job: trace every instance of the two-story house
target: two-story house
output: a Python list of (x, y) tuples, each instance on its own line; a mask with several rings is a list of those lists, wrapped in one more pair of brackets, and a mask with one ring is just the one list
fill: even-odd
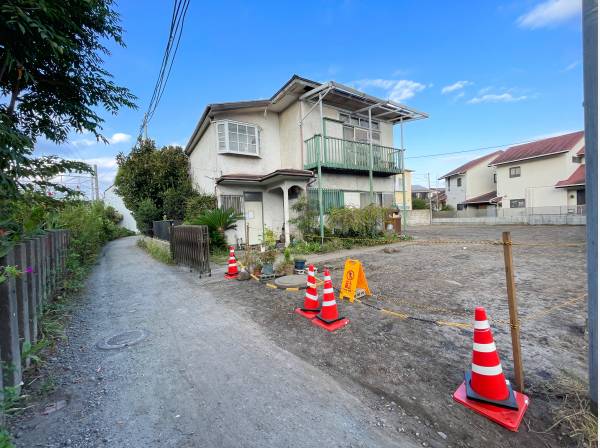
[(336, 82), (320, 83), (294, 75), (270, 99), (216, 104), (209, 104), (205, 109), (185, 149), (190, 159), (190, 170), (195, 187), (206, 192), (215, 192), (220, 207), (233, 209), (243, 214), (244, 219), (238, 223), (237, 230), (227, 234), (229, 242), (262, 243), (265, 227), (283, 236), (287, 245), (290, 241), (292, 205), (302, 193), (318, 203), (321, 217), (332, 207), (360, 207), (372, 203), (391, 206), (395, 201), (395, 175), (403, 173), (403, 149), (393, 147), (393, 126), (428, 116), (396, 102), (374, 97)]
[(496, 159), (503, 151), (498, 151), (472, 160), (451, 171), (438, 179), (445, 179), (446, 204), (460, 210), (488, 208), (495, 208), (498, 199), (497, 196), (495, 169), (489, 166), (490, 162)]
[(508, 148), (489, 164), (496, 169), (498, 187), (497, 191), (504, 209), (513, 209), (517, 213), (527, 209), (538, 214), (555, 214), (574, 213), (578, 211), (577, 206), (584, 206), (585, 200), (584, 131), (578, 131), (573, 133), (545, 139)]

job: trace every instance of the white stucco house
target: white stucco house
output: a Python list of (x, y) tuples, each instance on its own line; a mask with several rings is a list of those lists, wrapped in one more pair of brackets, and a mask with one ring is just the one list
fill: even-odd
[(584, 131), (579, 131), (508, 148), (491, 162), (490, 167), (495, 169), (497, 180), (497, 193), (503, 209), (512, 209), (517, 212), (527, 209), (529, 213), (542, 214), (566, 214), (570, 213), (585, 214), (585, 162)]
[(303, 192), (320, 201), (325, 213), (330, 207), (351, 206), (360, 207), (372, 202), (388, 205), (394, 203), (396, 184), (394, 176), (403, 172), (402, 151), (392, 145), (394, 124), (425, 118), (426, 114), (394, 102), (374, 97), (335, 82), (320, 83), (295, 75), (268, 99), (212, 104), (206, 107), (185, 148), (190, 160), (190, 171), (195, 187), (201, 191), (216, 193), (220, 207), (235, 209), (245, 217), (238, 223), (237, 230), (227, 234), (229, 243), (261, 244), (265, 229), (271, 229), (277, 236), (282, 235), (287, 245), (294, 230), (289, 220), (293, 217), (291, 206)]
[(119, 224), (119, 225), (132, 231), (137, 233), (137, 227), (136, 222), (131, 212), (125, 205), (121, 197), (116, 194), (114, 185), (112, 185), (104, 191), (103, 197), (103, 201), (105, 205), (113, 207), (118, 212), (123, 216), (123, 220)]
[(451, 206), (457, 210), (482, 209), (490, 208), (494, 209), (498, 200), (497, 189), (497, 183), (495, 173), (495, 169), (488, 164), (494, 160), (503, 152), (497, 150), (496, 152), (474, 159), (452, 170), (439, 178), (445, 180), (446, 204)]

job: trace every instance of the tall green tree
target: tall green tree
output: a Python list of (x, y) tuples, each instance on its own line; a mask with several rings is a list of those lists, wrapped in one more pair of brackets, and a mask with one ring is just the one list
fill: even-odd
[[(147, 201), (151, 200), (161, 216), (165, 215), (169, 219), (183, 219), (189, 202), (197, 199), (200, 195), (193, 190), (189, 170), (189, 160), (183, 149), (178, 146), (166, 146), (158, 149), (154, 141), (148, 139), (140, 141), (127, 155), (122, 153), (117, 156), (118, 170), (115, 182), (116, 191), (123, 199), (124, 204), (135, 214), (143, 202), (145, 210), (149, 208)], [(145, 231), (141, 227), (139, 231)], [(149, 213), (144, 213), (145, 217)]]
[(135, 98), (129, 90), (114, 83), (111, 74), (103, 68), (103, 57), (110, 54), (105, 44), (112, 41), (123, 47), (122, 32), (118, 15), (112, 8), (112, 0), (4, 0), (0, 5), (0, 199), (16, 198), (25, 190), (51, 186), (60, 190), (66, 190), (51, 183), (49, 178), (63, 171), (80, 172), (91, 171), (85, 163), (64, 160), (54, 157), (33, 157), (35, 141), (41, 137), (58, 144), (65, 142), (71, 132), (90, 132), (100, 141), (107, 141), (101, 133), (103, 120), (100, 114), (104, 110), (114, 114), (122, 107), (135, 107)]

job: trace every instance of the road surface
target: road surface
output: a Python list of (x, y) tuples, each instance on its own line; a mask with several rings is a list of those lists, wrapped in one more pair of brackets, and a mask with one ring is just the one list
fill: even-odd
[[(215, 300), (196, 276), (181, 268), (164, 265), (152, 259), (135, 245), (135, 236), (115, 241), (107, 245), (89, 280), (85, 294), (68, 330), (68, 339), (48, 366), (49, 373), (57, 384), (56, 390), (46, 397), (44, 403), (18, 423), (16, 445), (20, 447), (99, 447), (303, 447), (326, 446), (361, 447), (416, 446), (409, 436), (399, 433), (393, 441), (369, 422), (369, 408), (340, 387), (332, 377), (279, 347), (242, 313)], [(147, 338), (135, 345), (116, 350), (100, 350), (95, 346), (99, 341), (121, 332), (136, 329), (148, 331)], [(43, 415), (44, 406), (66, 401), (63, 409)]]

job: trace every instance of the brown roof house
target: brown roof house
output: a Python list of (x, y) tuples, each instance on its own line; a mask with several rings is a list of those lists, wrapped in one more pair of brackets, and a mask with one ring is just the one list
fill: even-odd
[(527, 209), (527, 214), (552, 214), (585, 213), (585, 155), (583, 130), (508, 148), (489, 164), (496, 169), (497, 185), (497, 193), (503, 209)]
[(490, 165), (492, 161), (502, 154), (502, 151), (497, 151), (470, 161), (451, 171), (439, 178), (445, 180), (446, 203), (458, 210), (463, 210), (471, 208), (481, 209), (490, 208), (494, 208), (497, 201), (495, 171)]

